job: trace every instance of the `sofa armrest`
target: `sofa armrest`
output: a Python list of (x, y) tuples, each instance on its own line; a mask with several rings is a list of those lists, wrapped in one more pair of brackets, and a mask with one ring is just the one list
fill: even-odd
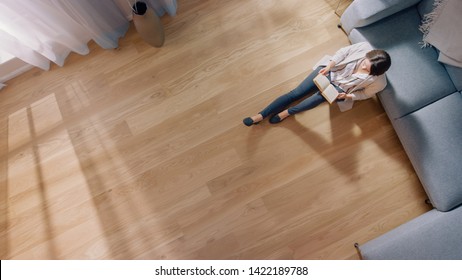
[(462, 244), (461, 240), (462, 232), (462, 207), (460, 207), (448, 212), (440, 212), (434, 209), (362, 245), (355, 245), (359, 251), (361, 258), (368, 260), (424, 260), (428, 259), (433, 260), (460, 260), (462, 257)]
[(342, 15), (340, 21), (343, 29), (348, 35), (354, 28), (366, 26), (407, 8), (412, 6), (421, 1), (422, 0), (354, 0)]

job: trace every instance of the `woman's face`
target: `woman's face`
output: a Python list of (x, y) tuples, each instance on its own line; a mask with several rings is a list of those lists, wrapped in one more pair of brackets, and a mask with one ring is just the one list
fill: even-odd
[(371, 67), (371, 63), (369, 59), (367, 58), (365, 58), (361, 63), (360, 68), (363, 70), (368, 72), (369, 73), (370, 73)]

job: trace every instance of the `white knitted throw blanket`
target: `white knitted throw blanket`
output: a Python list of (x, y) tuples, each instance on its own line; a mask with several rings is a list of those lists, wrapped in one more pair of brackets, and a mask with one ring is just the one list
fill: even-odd
[(432, 12), (424, 16), (420, 29), (423, 33), (423, 46), (426, 47), (430, 45), (434, 46), (440, 51), (440, 55), (438, 59), (440, 62), (459, 67), (462, 67), (462, 0), (435, 0), (434, 7)]

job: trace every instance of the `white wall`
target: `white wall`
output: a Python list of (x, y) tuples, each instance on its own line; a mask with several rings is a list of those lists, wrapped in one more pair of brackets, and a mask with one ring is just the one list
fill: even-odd
[(5, 53), (0, 53), (0, 90), (3, 86), (1, 84), (27, 71), (33, 68), (33, 66), (17, 58)]

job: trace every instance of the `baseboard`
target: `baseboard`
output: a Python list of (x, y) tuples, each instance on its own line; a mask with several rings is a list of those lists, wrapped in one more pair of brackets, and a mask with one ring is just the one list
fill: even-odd
[(0, 65), (0, 83), (5, 83), (5, 82), (26, 72), (33, 68), (34, 66), (24, 62), (21, 60), (17, 58), (13, 58), (13, 59), (6, 61), (1, 64)]

